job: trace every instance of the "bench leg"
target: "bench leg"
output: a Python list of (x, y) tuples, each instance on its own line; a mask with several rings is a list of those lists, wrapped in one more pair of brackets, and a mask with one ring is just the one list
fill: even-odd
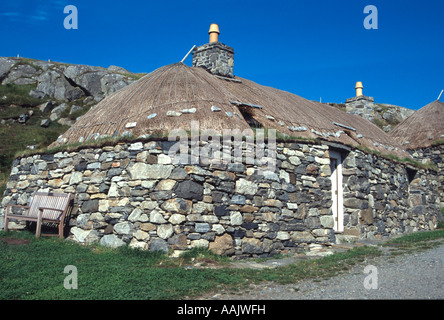
[(7, 232), (8, 232), (8, 227), (9, 219), (6, 215), (5, 217), (4, 226), (4, 231)]
[(36, 230), (36, 237), (39, 238), (41, 234), (41, 231), (42, 219), (40, 214), (37, 221)]
[(64, 230), (63, 225), (63, 224), (64, 223), (60, 222), (58, 228), (59, 234), (59, 238), (62, 239), (63, 239), (63, 228)]

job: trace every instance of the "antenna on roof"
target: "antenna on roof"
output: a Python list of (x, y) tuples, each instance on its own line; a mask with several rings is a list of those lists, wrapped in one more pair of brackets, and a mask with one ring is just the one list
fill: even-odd
[(180, 62), (183, 63), (189, 55), (194, 49), (196, 46), (197, 45), (193, 45), (193, 46), (189, 51)]
[(441, 90), (441, 92), (438, 97), (437, 100), (439, 101), (440, 98), (444, 90)]

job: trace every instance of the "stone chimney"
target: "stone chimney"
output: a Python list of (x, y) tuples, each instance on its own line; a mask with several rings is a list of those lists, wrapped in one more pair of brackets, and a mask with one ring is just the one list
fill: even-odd
[(347, 113), (356, 114), (361, 116), (372, 122), (375, 116), (375, 111), (374, 98), (363, 95), (363, 85), (361, 81), (355, 83), (356, 96), (348, 99), (346, 99), (345, 105)]
[(219, 41), (219, 26), (216, 24), (211, 24), (209, 31), (209, 43), (205, 44), (194, 49), (192, 67), (201, 67), (215, 75), (224, 77), (233, 78), (234, 52), (232, 48), (220, 42)]

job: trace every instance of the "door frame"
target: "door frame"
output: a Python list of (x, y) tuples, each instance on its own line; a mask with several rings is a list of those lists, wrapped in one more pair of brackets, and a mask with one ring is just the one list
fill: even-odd
[[(331, 163), (330, 167), (331, 169), (331, 176), (330, 176), (332, 187), (331, 186), (332, 202), (332, 210), (334, 222), (334, 233), (342, 233), (344, 230), (344, 218), (343, 195), (343, 188), (342, 165), (342, 154), (336, 151), (329, 150), (330, 159)], [(336, 166), (333, 166), (334, 162), (336, 162)]]

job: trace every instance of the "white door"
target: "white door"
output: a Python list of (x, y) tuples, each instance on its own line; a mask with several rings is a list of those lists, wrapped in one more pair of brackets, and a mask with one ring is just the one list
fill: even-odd
[(332, 201), (333, 199), (332, 209), (334, 220), (334, 231), (339, 233), (344, 231), (343, 213), (343, 199), (342, 176), (342, 163), (341, 154), (337, 152), (333, 151), (329, 151), (330, 157), (331, 178), (332, 188)]

